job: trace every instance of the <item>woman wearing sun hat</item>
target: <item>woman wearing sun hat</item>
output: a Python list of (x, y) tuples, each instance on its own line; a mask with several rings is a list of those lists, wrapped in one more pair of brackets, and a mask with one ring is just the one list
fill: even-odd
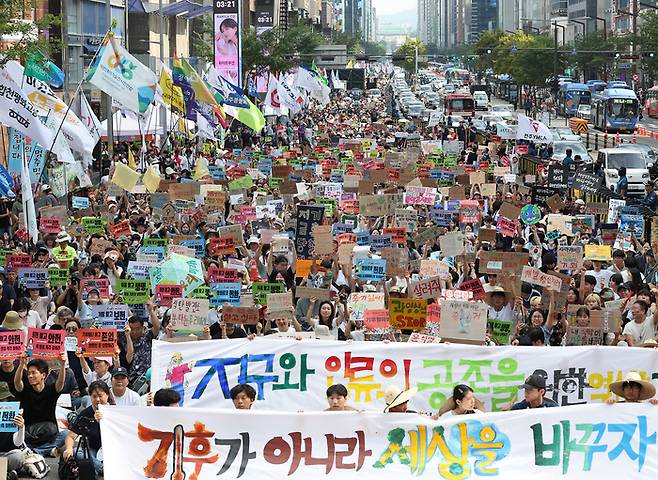
[(384, 393), (384, 398), (386, 405), (383, 413), (419, 413), (414, 411), (408, 410), (408, 402), (418, 391), (417, 387), (414, 387), (407, 390), (403, 390), (396, 385), (392, 385), (387, 387)]
[[(639, 403), (648, 399), (651, 404), (658, 405), (658, 399), (653, 398), (656, 393), (656, 387), (649, 381), (644, 380), (637, 371), (629, 371), (626, 375), (623, 381), (612, 382), (609, 387), (610, 392), (622, 398), (618, 403)], [(606, 403), (611, 404), (617, 403), (614, 398), (609, 398)]]

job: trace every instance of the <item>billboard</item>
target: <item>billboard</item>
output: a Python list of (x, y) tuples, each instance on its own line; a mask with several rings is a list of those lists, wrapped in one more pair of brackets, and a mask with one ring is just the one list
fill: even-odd
[(235, 85), (242, 86), (241, 77), (241, 43), (240, 39), (241, 31), (241, 2), (237, 0), (215, 0), (213, 8), (214, 42), (214, 63), (219, 75), (228, 80)]
[(259, 35), (273, 28), (274, 24), (274, 0), (258, 0), (256, 4), (256, 33)]

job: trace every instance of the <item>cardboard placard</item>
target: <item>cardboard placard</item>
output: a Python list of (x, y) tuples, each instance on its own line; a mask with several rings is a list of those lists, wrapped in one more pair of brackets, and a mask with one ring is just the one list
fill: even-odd
[(444, 300), (441, 305), (441, 335), (444, 340), (449, 340), (455, 343), (460, 343), (481, 344), (485, 339), (487, 323), (487, 304), (480, 302), (468, 302), (456, 300)]
[(293, 305), (292, 292), (287, 292), (285, 293), (269, 293), (266, 295), (268, 311), (289, 310)]
[(418, 281), (410, 281), (409, 291), (413, 298), (424, 299), (437, 298), (441, 293), (441, 277), (436, 276), (425, 279), (422, 279)]
[(332, 255), (334, 252), (334, 242), (332, 230), (332, 225), (313, 225), (312, 232), (314, 244), (314, 255)]
[(205, 299), (177, 298), (172, 301), (170, 324), (177, 334), (194, 334), (196, 335), (203, 334), (204, 328), (208, 322), (207, 318), (209, 310), (209, 300)]
[(557, 250), (557, 266), (558, 270), (578, 270), (582, 266), (583, 256), (583, 246), (559, 246)]
[(222, 319), (227, 323), (247, 325), (256, 325), (259, 321), (259, 307), (229, 306), (224, 306), (222, 310)]
[(326, 288), (322, 288), (302, 287), (300, 286), (295, 289), (295, 298), (311, 298), (315, 297), (319, 300), (331, 300), (331, 293), (330, 289)]
[(534, 267), (528, 266), (524, 266), (522, 270), (521, 281), (540, 286), (558, 292), (561, 290), (562, 280), (555, 276), (546, 274)]
[(427, 317), (427, 300), (398, 298), (389, 298), (389, 319), (391, 327), (406, 330), (421, 330), (425, 328)]
[(500, 274), (504, 272), (517, 274), (521, 274), (523, 267), (528, 264), (529, 257), (527, 253), (521, 252), (509, 252), (487, 251), (481, 251), (480, 258), (479, 269), (480, 273), (496, 274)]
[(0, 358), (5, 360), (12, 359), (16, 359), (20, 357), (24, 350), (24, 333), (21, 329), (17, 331), (12, 331), (0, 332)]
[(606, 262), (612, 260), (611, 247), (608, 245), (585, 245), (585, 258), (593, 261), (597, 261)]

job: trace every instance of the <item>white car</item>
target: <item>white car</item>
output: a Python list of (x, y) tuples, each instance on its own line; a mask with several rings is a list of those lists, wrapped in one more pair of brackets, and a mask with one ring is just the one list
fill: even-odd
[(606, 188), (614, 190), (619, 179), (619, 167), (625, 167), (628, 181), (628, 194), (644, 194), (644, 183), (649, 181), (650, 177), (645, 157), (641, 151), (637, 149), (625, 148), (609, 148), (599, 150), (598, 157), (598, 161), (603, 164), (604, 170)]
[(553, 134), (554, 140), (558, 140), (580, 142), (581, 140), (580, 135), (576, 134), (568, 127), (557, 127), (551, 130)]
[(506, 121), (510, 121), (515, 119), (516, 115), (513, 111), (513, 105), (492, 105), (489, 110), (489, 113), (494, 114)]
[(480, 110), (487, 110), (489, 99), (487, 93), (483, 91), (476, 91), (473, 93), (473, 97), (475, 105), (475, 109)]
[(584, 119), (589, 121), (591, 116), (591, 105), (587, 104), (580, 104), (578, 107), (576, 115), (579, 118)]

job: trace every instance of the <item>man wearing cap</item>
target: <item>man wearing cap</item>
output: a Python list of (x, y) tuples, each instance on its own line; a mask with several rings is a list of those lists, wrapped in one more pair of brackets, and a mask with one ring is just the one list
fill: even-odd
[(518, 388), (524, 390), (524, 400), (515, 404), (511, 408), (511, 410), (519, 410), (533, 408), (539, 408), (558, 407), (559, 405), (551, 399), (544, 397), (546, 390), (546, 382), (544, 376), (534, 373), (525, 379), (525, 383)]
[(51, 188), (48, 184), (41, 185), (41, 197), (44, 199), (43, 202), (46, 206), (55, 206), (59, 205), (59, 201), (57, 199), (53, 194)]
[(623, 403), (639, 403), (645, 400), (654, 405), (658, 405), (658, 399), (653, 398), (656, 393), (656, 387), (649, 381), (643, 379), (637, 371), (629, 371), (623, 381), (612, 382), (609, 387), (610, 392), (624, 399), (617, 402), (613, 397), (606, 400), (606, 404)]
[(128, 372), (124, 367), (119, 367), (112, 372), (111, 391), (116, 405), (121, 406), (143, 406), (142, 398), (134, 391), (128, 388), (129, 381)]
[(63, 231), (57, 234), (56, 240), (57, 246), (53, 250), (53, 255), (62, 268), (69, 268), (77, 257), (77, 253), (75, 249), (69, 245), (71, 238), (69, 234)]

